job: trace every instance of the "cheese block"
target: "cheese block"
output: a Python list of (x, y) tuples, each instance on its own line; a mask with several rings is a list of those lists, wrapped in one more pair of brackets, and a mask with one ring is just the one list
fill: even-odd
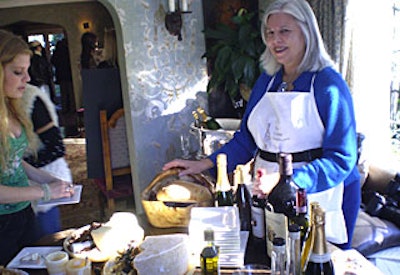
[(140, 246), (140, 253), (135, 258), (133, 262), (135, 268), (139, 275), (159, 274), (178, 275), (185, 274), (188, 268), (189, 262), (188, 239), (188, 234), (170, 234), (168, 235), (147, 236)]

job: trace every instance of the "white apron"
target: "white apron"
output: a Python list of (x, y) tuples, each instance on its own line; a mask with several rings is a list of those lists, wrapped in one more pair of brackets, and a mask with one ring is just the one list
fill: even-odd
[[(267, 91), (254, 108), (249, 117), (248, 122), (248, 127), (253, 136), (258, 147), (262, 150), (273, 153), (285, 152), (286, 153), (294, 153), (317, 148), (321, 148), (324, 131), (324, 127), (319, 115), (314, 96), (314, 75), (311, 82), (310, 92), (298, 92), (294, 91), (284, 92), (268, 92), (272, 86), (275, 76), (268, 84)], [(342, 206), (344, 186), (343, 182), (336, 186), (325, 191), (312, 194), (308, 194), (308, 203), (317, 201), (325, 211), (326, 219), (325, 229), (327, 240), (334, 243), (343, 243), (347, 242), (347, 234), (344, 217), (342, 210)], [(254, 172), (262, 166), (268, 174), (280, 171), (278, 162), (270, 162), (262, 159), (257, 155), (255, 162)], [(292, 167), (296, 168), (306, 164), (306, 162), (294, 162)]]

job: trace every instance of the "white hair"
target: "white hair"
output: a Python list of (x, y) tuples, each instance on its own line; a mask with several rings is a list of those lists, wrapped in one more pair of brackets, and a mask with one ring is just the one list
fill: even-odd
[[(315, 15), (308, 3), (304, 0), (276, 0), (268, 6), (263, 16), (261, 27), (261, 33), (264, 44), (266, 44), (266, 39), (265, 35), (267, 25), (267, 21), (270, 15), (277, 13), (284, 13), (293, 16), (298, 23), (304, 36), (305, 44), (305, 53), (302, 60), (297, 69), (299, 73), (306, 71), (317, 71), (329, 66), (333, 66), (334, 63), (325, 48)], [(260, 58), (261, 65), (268, 74), (273, 75), (280, 69), (282, 65), (276, 61), (269, 48), (267, 46)]]

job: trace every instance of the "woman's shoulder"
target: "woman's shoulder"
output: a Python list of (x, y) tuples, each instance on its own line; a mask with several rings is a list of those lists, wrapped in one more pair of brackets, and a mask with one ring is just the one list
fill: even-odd
[(331, 83), (336, 81), (337, 82), (343, 82), (345, 81), (342, 75), (333, 67), (326, 67), (318, 71), (316, 79), (320, 81), (326, 81)]

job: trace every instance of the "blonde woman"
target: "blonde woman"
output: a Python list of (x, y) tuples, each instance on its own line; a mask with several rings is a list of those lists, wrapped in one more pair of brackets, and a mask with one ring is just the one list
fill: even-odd
[[(20, 103), (23, 94), (27, 83), (30, 79), (28, 72), (30, 61), (31, 53), (26, 42), (9, 32), (0, 29), (0, 59), (1, 63), (0, 70), (0, 153), (0, 261), (0, 265), (6, 265), (22, 247), (30, 245), (35, 239), (34, 225), (35, 217), (30, 202), (37, 200), (47, 200), (73, 196), (73, 190), (70, 182), (60, 180), (53, 176), (30, 165), (23, 160), (23, 156), (26, 150), (35, 151), (35, 143), (31, 142), (34, 136), (30, 120)], [(39, 185), (30, 186), (29, 181), (39, 183)]]

